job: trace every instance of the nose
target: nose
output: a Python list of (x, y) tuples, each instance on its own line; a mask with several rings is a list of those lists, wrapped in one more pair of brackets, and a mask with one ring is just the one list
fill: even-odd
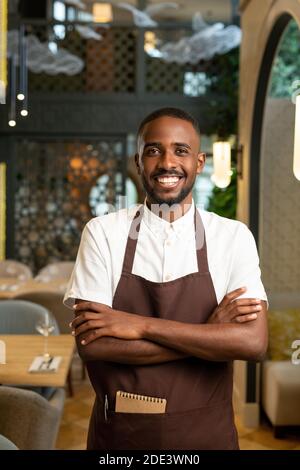
[(158, 168), (168, 170), (172, 169), (176, 169), (177, 165), (177, 161), (176, 157), (171, 150), (167, 150), (161, 154), (158, 164)]

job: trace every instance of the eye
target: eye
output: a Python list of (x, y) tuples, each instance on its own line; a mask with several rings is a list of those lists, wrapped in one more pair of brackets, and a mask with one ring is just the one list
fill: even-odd
[(158, 155), (160, 153), (160, 149), (155, 147), (150, 147), (146, 149), (145, 154), (148, 155)]
[(176, 149), (176, 153), (180, 155), (183, 155), (188, 154), (188, 150), (187, 149), (183, 147), (180, 147)]

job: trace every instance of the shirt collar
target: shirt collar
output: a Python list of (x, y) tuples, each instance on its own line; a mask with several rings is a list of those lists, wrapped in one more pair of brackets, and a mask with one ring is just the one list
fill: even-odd
[(150, 230), (156, 235), (167, 235), (172, 233), (179, 237), (187, 230), (190, 230), (191, 226), (194, 222), (195, 205), (193, 199), (191, 206), (185, 214), (177, 219), (171, 223), (158, 216), (147, 207), (145, 198), (144, 205), (144, 211), (143, 220)]

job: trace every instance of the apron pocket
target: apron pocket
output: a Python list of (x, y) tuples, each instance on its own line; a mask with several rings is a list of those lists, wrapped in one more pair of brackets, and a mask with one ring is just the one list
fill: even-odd
[(108, 420), (104, 423), (102, 432), (107, 433), (110, 442), (107, 442), (109, 450), (153, 450), (162, 448), (162, 424), (163, 414), (128, 413), (117, 413), (113, 411), (108, 411)]
[(239, 448), (236, 430), (234, 423), (232, 407), (231, 402), (225, 402), (203, 407), (185, 412), (173, 413), (166, 413), (164, 416), (162, 433), (163, 437), (162, 448), (173, 450), (225, 450), (229, 449), (233, 450)]

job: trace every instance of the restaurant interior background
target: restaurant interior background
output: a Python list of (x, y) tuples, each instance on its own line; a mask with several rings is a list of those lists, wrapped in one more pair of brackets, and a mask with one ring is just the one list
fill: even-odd
[[(84, 449), (93, 393), (69, 333), (70, 312), (60, 303), (76, 256), (83, 227), (90, 218), (122, 206), (125, 194), (129, 205), (143, 201), (143, 190), (134, 166), (135, 133), (141, 119), (154, 109), (164, 106), (179, 106), (190, 112), (198, 119), (202, 136), (202, 150), (208, 154), (205, 170), (197, 179), (193, 195), (198, 206), (245, 222), (253, 232), (259, 249), (263, 281), (269, 298), (269, 348), (266, 360), (260, 364), (235, 361), (234, 402), (241, 449), (300, 449), (300, 381), (298, 353), (300, 339), (300, 97), (300, 0), (179, 0), (171, 7), (154, 0), (129, 0), (125, 6), (117, 1), (103, 2), (91, 0), (0, 0), (0, 338), (6, 342), (7, 364), (0, 364), (0, 434), (9, 439), (2, 447), (15, 444), (19, 449)], [(28, 368), (34, 356), (42, 353), (45, 341), (36, 328), (39, 316), (45, 315), (44, 307), (50, 310), (53, 323), (48, 345), (50, 353), (63, 359), (54, 374), (29, 374)], [(214, 142), (230, 143), (230, 159), (222, 167)], [(24, 320), (26, 300), (39, 306), (30, 328)], [(299, 109), (298, 130), (295, 126), (295, 108)], [(21, 312), (12, 314), (12, 300)], [(36, 432), (28, 433), (34, 424)]]

